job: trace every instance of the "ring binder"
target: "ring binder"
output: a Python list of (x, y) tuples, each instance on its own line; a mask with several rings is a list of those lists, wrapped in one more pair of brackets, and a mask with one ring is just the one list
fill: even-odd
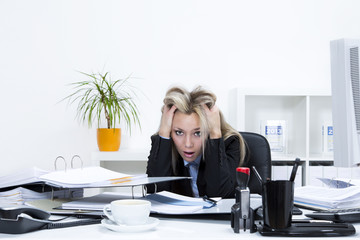
[(146, 185), (143, 185), (142, 190), (142, 195), (144, 198), (147, 194), (147, 189)]
[[(147, 189), (146, 185), (142, 185), (141, 188), (142, 197), (146, 197), (147, 193)], [(135, 199), (134, 189), (136, 186), (137, 185), (132, 185), (131, 188), (131, 193), (132, 199)]]
[(54, 162), (54, 167), (56, 172), (57, 168), (57, 160), (59, 159), (63, 159), (65, 166), (65, 172), (67, 169), (67, 164), (65, 158), (61, 156), (60, 156), (56, 157), (56, 158)]
[[(128, 187), (137, 186), (141, 187), (145, 185), (152, 184), (156, 182), (174, 181), (178, 180), (187, 179), (190, 177), (149, 177), (145, 174), (133, 175), (117, 172), (97, 166), (89, 166), (82, 169), (78, 168), (73, 169), (53, 171), (46, 171), (33, 167), (29, 169), (25, 169), (13, 174), (6, 176), (0, 176), (0, 188), (6, 188), (14, 186), (22, 186), (29, 185), (43, 191), (48, 188), (48, 197), (56, 198), (58, 194), (58, 190), (69, 189), (99, 188), (106, 187)], [(62, 156), (59, 156), (55, 162), (58, 165), (60, 159), (64, 160)], [(114, 180), (119, 183), (114, 184)], [(120, 179), (126, 179), (123, 181)]]
[(76, 157), (79, 158), (79, 159), (81, 163), (81, 169), (83, 169), (83, 162), (80, 156), (78, 155), (74, 155), (71, 160), (71, 167), (73, 170), (73, 164), (74, 160)]
[[(78, 155), (74, 155), (71, 160), (70, 165), (71, 163), (71, 169), (74, 169), (74, 159), (78, 158), (80, 160), (81, 166), (81, 171), (83, 168), (83, 162), (80, 156)], [(65, 173), (67, 169), (67, 163), (64, 157), (60, 155), (61, 156), (56, 157), (55, 161), (54, 162), (55, 172), (57, 169), (57, 161), (58, 159), (62, 159), (63, 160), (65, 165), (65, 171), (64, 169)]]
[(51, 199), (53, 202), (54, 198), (54, 189), (51, 185)]
[(157, 193), (157, 185), (158, 184), (154, 183), (154, 193)]

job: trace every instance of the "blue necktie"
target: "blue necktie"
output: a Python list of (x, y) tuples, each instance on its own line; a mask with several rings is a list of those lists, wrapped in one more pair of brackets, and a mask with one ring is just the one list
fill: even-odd
[(191, 177), (192, 177), (191, 181), (191, 185), (194, 196), (195, 197), (199, 197), (199, 194), (197, 184), (198, 167), (198, 164), (194, 162), (192, 162), (188, 164), (189, 172)]

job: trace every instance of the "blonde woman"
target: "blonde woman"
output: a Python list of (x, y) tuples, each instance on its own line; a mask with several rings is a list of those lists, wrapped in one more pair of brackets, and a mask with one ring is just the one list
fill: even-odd
[[(152, 142), (152, 146), (148, 160), (147, 173), (149, 177), (172, 176), (191, 176), (192, 180), (182, 180), (157, 184), (157, 191), (165, 190), (189, 196), (198, 197), (206, 196), (213, 197), (233, 198), (235, 196), (236, 178), (236, 167), (245, 165), (245, 144), (242, 136), (227, 123), (217, 105), (215, 105), (216, 97), (213, 93), (201, 87), (196, 88), (190, 92), (183, 88), (179, 87), (173, 87), (167, 91), (164, 101), (160, 126), (158, 133), (151, 137)], [(148, 187), (151, 193), (151, 186)]]

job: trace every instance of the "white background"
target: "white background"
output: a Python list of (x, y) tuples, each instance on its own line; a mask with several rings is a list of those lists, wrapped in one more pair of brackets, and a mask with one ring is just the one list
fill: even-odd
[(150, 136), (158, 129), (163, 96), (170, 86), (180, 84), (190, 89), (197, 85), (205, 85), (218, 95), (218, 104), (227, 117), (232, 110), (228, 94), (232, 88), (307, 89), (321, 89), (330, 90), (330, 75), (329, 42), (336, 38), (360, 38), (360, 1), (354, 0), (215, 0), (120, 0), (116, 1), (102, 0), (0, 0), (0, 164), (0, 175), (10, 173), (17, 169), (34, 166), (52, 170), (55, 157), (62, 155), (69, 161), (72, 155), (77, 154), (82, 156), (85, 165), (91, 165), (90, 153), (97, 151), (96, 136), (96, 126), (89, 128), (75, 119), (76, 114), (75, 107), (59, 101), (71, 92), (70, 83), (84, 79), (78, 72), (110, 72), (113, 79), (122, 78), (132, 74), (131, 84), (141, 91), (137, 101), (141, 114), (142, 131), (134, 127), (131, 138), (124, 129), (121, 149), (150, 148)]

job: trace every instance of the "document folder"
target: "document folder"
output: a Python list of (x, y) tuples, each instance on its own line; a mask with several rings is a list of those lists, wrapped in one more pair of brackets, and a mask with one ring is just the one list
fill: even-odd
[(123, 187), (136, 186), (156, 183), (160, 182), (184, 179), (189, 179), (189, 177), (149, 177), (145, 174), (135, 175), (126, 174), (113, 171), (100, 167), (87, 167), (83, 168), (57, 171), (50, 172), (34, 167), (34, 168), (22, 170), (14, 174), (0, 177), (0, 188), (4, 188), (29, 185), (46, 185), (58, 188), (91, 188), (114, 187)]

